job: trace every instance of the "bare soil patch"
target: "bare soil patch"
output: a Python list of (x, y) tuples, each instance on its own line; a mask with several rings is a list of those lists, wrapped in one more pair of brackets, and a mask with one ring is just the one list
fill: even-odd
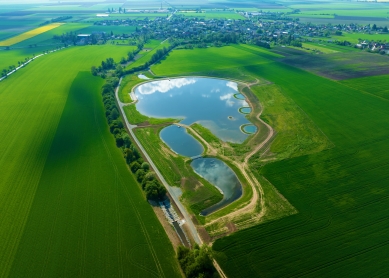
[(309, 71), (315, 74), (334, 80), (341, 80), (378, 75), (389, 74), (389, 57), (374, 53), (360, 52), (353, 52), (351, 53), (338, 53), (322, 55), (314, 55), (312, 54), (308, 55), (292, 56), (281, 59), (280, 61), (286, 64)]

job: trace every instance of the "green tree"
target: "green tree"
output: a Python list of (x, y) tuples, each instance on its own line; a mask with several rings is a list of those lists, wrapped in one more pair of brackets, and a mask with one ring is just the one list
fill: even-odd
[(137, 161), (133, 161), (130, 165), (130, 168), (133, 173), (136, 173), (140, 168), (140, 166), (138, 162)]
[(143, 162), (141, 166), (141, 168), (147, 172), (148, 170), (149, 172), (150, 167), (149, 163), (145, 162)]
[(136, 178), (138, 182), (142, 182), (142, 181), (144, 178), (146, 174), (146, 172), (142, 169), (138, 169), (135, 174)]
[(131, 141), (129, 136), (126, 132), (122, 137), (123, 139), (124, 145), (127, 149), (128, 148), (131, 146)]

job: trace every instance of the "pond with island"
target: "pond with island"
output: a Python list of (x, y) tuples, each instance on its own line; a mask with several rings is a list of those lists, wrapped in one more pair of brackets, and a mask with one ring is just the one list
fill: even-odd
[[(251, 112), (251, 108), (246, 101), (245, 96), (239, 92), (237, 83), (231, 81), (211, 78), (193, 77), (169, 79), (147, 82), (136, 87), (134, 91), (138, 100), (136, 107), (141, 114), (156, 118), (178, 118), (183, 126), (189, 126), (194, 123), (198, 123), (208, 129), (216, 136), (223, 141), (235, 143), (243, 143), (249, 135), (256, 132), (257, 128), (245, 116)], [(160, 137), (174, 152), (183, 156), (196, 158), (190, 163), (195, 172), (215, 186), (223, 195), (223, 199), (218, 203), (211, 206), (200, 213), (205, 216), (237, 200), (242, 194), (242, 186), (232, 169), (222, 161), (216, 158), (201, 158), (204, 149), (200, 142), (187, 132), (186, 127), (171, 125), (161, 130)]]

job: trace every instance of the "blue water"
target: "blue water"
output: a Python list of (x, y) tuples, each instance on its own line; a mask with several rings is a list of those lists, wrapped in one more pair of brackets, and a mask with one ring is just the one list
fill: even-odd
[(245, 125), (247, 126), (243, 126), (243, 130), (247, 133), (252, 134), (257, 132), (257, 127), (254, 125)]
[(241, 100), (245, 100), (245, 96), (243, 94), (237, 93), (239, 94), (235, 94), (234, 97)]
[(240, 130), (241, 125), (251, 123), (245, 118), (245, 114), (239, 113), (239, 108), (248, 106), (247, 102), (234, 97), (235, 94), (239, 94), (238, 90), (237, 83), (231, 81), (208, 78), (179, 78), (175, 79), (154, 81), (143, 84), (139, 86), (135, 89), (135, 93), (138, 100), (136, 104), (137, 109), (140, 113), (150, 117), (161, 118), (178, 118), (182, 119), (181, 123), (188, 125), (198, 122), (205, 127), (222, 140), (237, 143), (243, 142), (249, 136)]
[(241, 197), (242, 193), (242, 186), (238, 179), (234, 173), (225, 163), (218, 159), (212, 158), (200, 158), (192, 161), (191, 165), (196, 173), (220, 189), (223, 193), (223, 199), (218, 203), (202, 211), (200, 214), (204, 216), (208, 215), (213, 212), (231, 203)]
[(244, 114), (248, 114), (251, 113), (251, 108), (249, 107), (241, 107), (239, 111)]
[(197, 156), (202, 154), (204, 150), (203, 146), (197, 141), (194, 137), (187, 133), (185, 128), (176, 126), (177, 125), (171, 125), (161, 130), (160, 135), (161, 139), (175, 152), (184, 156), (191, 157)]

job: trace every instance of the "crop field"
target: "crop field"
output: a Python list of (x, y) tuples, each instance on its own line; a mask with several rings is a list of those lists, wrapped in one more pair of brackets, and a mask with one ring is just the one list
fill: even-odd
[(128, 170), (120, 151), (115, 145), (114, 139), (109, 132), (101, 101), (100, 88), (103, 82), (101, 78), (92, 76), (89, 71), (91, 65), (99, 64), (101, 60), (110, 57), (117, 59), (125, 54), (125, 48), (107, 45), (69, 48), (38, 59), (28, 67), (19, 71), (0, 83), (0, 121), (2, 125), (0, 144), (0, 166), (2, 170), (0, 181), (0, 209), (3, 213), (0, 228), (0, 277), (42, 276), (49, 277), (71, 276), (94, 277), (121, 276), (154, 276), (173, 277), (180, 276), (178, 266), (174, 259), (174, 252), (165, 233), (138, 185)]
[(42, 52), (47, 50), (51, 50), (52, 48), (45, 46), (42, 47), (26, 48), (24, 48), (7, 50), (0, 50), (0, 71), (12, 65), (16, 66), (17, 68), (18, 64), (18, 61), (25, 61), (26, 58), (32, 58), (33, 54), (37, 55), (42, 53)]
[[(344, 40), (348, 41), (355, 44), (359, 42), (359, 40), (376, 41), (380, 40), (382, 41), (386, 40), (387, 42), (389, 39), (389, 34), (375, 34), (355, 33), (345, 33), (345, 32), (340, 36), (332, 36), (333, 38), (341, 41)], [(389, 27), (389, 24), (387, 24), (388, 25)]]
[(336, 80), (342, 80), (346, 79), (370, 76), (386, 74), (389, 74), (389, 57), (381, 55), (364, 52), (358, 51), (360, 52), (338, 53), (323, 55), (306, 55), (292, 56), (282, 59), (282, 62), (314, 73), (322, 76)]
[(32, 30), (24, 33), (15, 37), (5, 40), (0, 42), (0, 46), (11, 46), (18, 43), (26, 40), (31, 38), (48, 31), (58, 27), (63, 24), (59, 23), (51, 23), (53, 24), (46, 25)]
[(372, 94), (385, 99), (389, 100), (389, 76), (387, 75), (381, 75), (379, 76), (366, 77), (362, 78), (350, 79), (341, 81), (341, 83), (348, 86), (367, 93)]
[(63, 24), (57, 28), (48, 31), (33, 37), (20, 42), (14, 45), (14, 47), (29, 47), (27, 46), (38, 44), (36, 45), (55, 44), (62, 44), (60, 41), (52, 39), (54, 35), (61, 35), (68, 32), (78, 32), (78, 33), (82, 32), (81, 29), (86, 28), (90, 25), (89, 24), (79, 23), (65, 23), (67, 24)]
[[(188, 73), (203, 72), (209, 69), (215, 70), (219, 70), (227, 68), (237, 67), (254, 64), (265, 64), (271, 61), (263, 55), (261, 56), (256, 53), (255, 54), (248, 51), (236, 48), (232, 46), (227, 46), (220, 48), (192, 49), (193, 50), (173, 50), (166, 59), (158, 64), (152, 66), (151, 68), (154, 73), (158, 75), (178, 75), (182, 73)], [(269, 52), (269, 56), (275, 57), (276, 54)]]
[(362, 276), (383, 275), (387, 274), (387, 259), (386, 252), (389, 242), (384, 235), (389, 231), (388, 204), (389, 206), (388, 169), (389, 153), (382, 151), (389, 148), (388, 126), (389, 122), (389, 105), (387, 101), (327, 79), (278, 63), (272, 63), (265, 66), (250, 66), (245, 68), (251, 73), (270, 80), (279, 86), (282, 93), (294, 101), (328, 137), (335, 147), (318, 153), (268, 164), (257, 171), (274, 185), (280, 192), (299, 212), (298, 214), (242, 231), (216, 241), (212, 247), (217, 253), (217, 259), (229, 277), (258, 277), (309, 276), (313, 277), (355, 275)]

